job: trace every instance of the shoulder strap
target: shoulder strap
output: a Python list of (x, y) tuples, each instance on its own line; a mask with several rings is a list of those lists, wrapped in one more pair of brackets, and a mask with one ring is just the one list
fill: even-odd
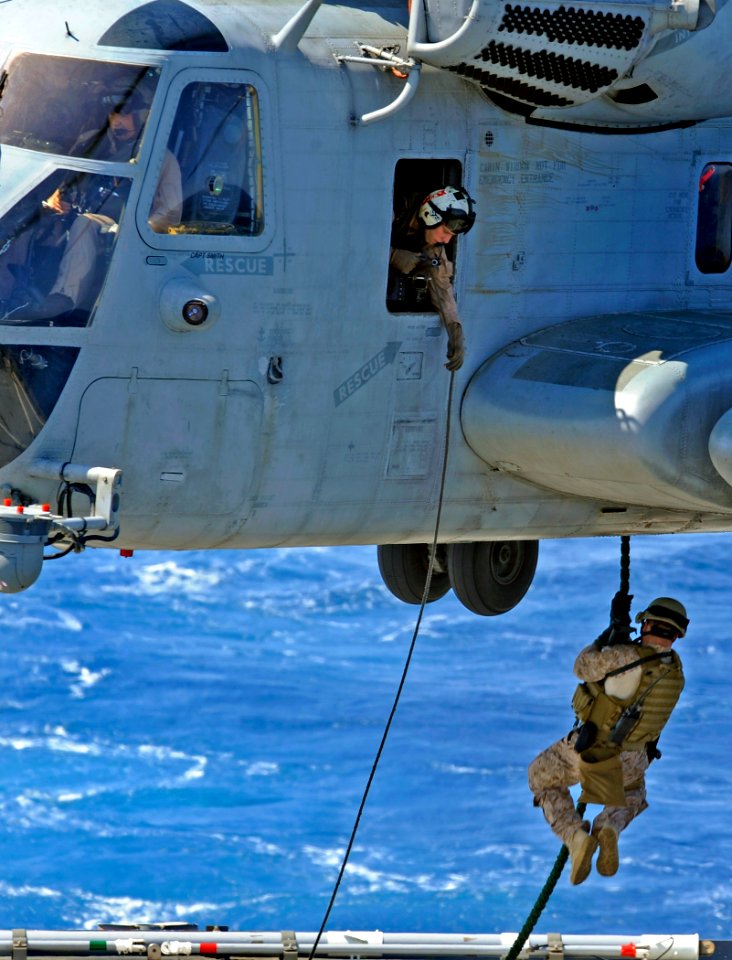
[(609, 672), (605, 675), (604, 679), (611, 677), (617, 676), (634, 668), (654, 661), (670, 657), (673, 663), (672, 651), (665, 651), (652, 654), (642, 657), (623, 666), (615, 669)]

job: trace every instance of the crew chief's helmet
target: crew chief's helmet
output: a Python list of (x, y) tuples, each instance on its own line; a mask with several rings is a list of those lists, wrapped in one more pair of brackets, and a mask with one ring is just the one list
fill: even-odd
[(418, 211), (418, 217), (420, 221), (426, 228), (431, 229), (443, 225), (454, 234), (466, 233), (471, 229), (475, 220), (474, 201), (464, 190), (449, 186), (428, 194)]
[(646, 620), (653, 620), (668, 623), (678, 631), (681, 637), (685, 636), (689, 622), (684, 605), (672, 598), (662, 597), (653, 600), (646, 610), (639, 612), (635, 618), (635, 623), (641, 623)]

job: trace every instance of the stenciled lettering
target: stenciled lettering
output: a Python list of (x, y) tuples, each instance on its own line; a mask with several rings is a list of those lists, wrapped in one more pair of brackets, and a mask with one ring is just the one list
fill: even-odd
[(220, 258), (205, 258), (204, 263), (204, 274), (219, 274), (243, 276), (267, 276), (272, 274), (272, 258), (267, 257), (235, 256), (225, 255)]
[(400, 346), (400, 342), (390, 342), (377, 354), (368, 360), (354, 373), (334, 390), (334, 400), (336, 406), (348, 399), (352, 394), (365, 385), (384, 368), (393, 362)]

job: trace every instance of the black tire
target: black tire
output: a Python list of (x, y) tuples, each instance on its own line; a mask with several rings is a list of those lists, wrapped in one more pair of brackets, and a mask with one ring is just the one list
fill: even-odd
[[(428, 570), (430, 545), (426, 544), (391, 544), (377, 546), (379, 571), (386, 587), (401, 601), (411, 604), (421, 604)], [(448, 573), (445, 547), (438, 544), (427, 602), (433, 602), (441, 598), (450, 588), (450, 581)]]
[(515, 607), (525, 595), (533, 580), (538, 558), (538, 541), (531, 540), (458, 543), (448, 547), (448, 569), (450, 582), (457, 597), (467, 608), (478, 615), (491, 616), (503, 614)]

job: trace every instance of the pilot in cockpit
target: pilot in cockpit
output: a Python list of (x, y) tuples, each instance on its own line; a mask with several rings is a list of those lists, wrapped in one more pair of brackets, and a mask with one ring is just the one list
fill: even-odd
[[(130, 185), (127, 178), (84, 176), (78, 174), (65, 180), (42, 204), (44, 210), (62, 222), (63, 248), (55, 280), (45, 296), (38, 302), (28, 302), (14, 309), (11, 316), (0, 317), (4, 322), (29, 323), (52, 319), (79, 309), (87, 311), (92, 307), (95, 274), (109, 236), (116, 234)], [(72, 151), (72, 155), (109, 162), (128, 163), (135, 157), (147, 115), (147, 104), (141, 94), (133, 92), (123, 97), (109, 98), (111, 107), (104, 128), (82, 133)], [(166, 150), (148, 221), (154, 231), (164, 233), (180, 222), (182, 207), (181, 175), (178, 163), (170, 152)], [(31, 240), (29, 236), (24, 244), (18, 237), (13, 254), (21, 258)], [(86, 183), (84, 190), (73, 184)]]
[(147, 115), (148, 105), (141, 93), (134, 91), (123, 93), (110, 93), (104, 99), (109, 107), (106, 124), (100, 129), (96, 127), (81, 133), (71, 151), (73, 156), (81, 156), (91, 159), (127, 163), (136, 155)]

